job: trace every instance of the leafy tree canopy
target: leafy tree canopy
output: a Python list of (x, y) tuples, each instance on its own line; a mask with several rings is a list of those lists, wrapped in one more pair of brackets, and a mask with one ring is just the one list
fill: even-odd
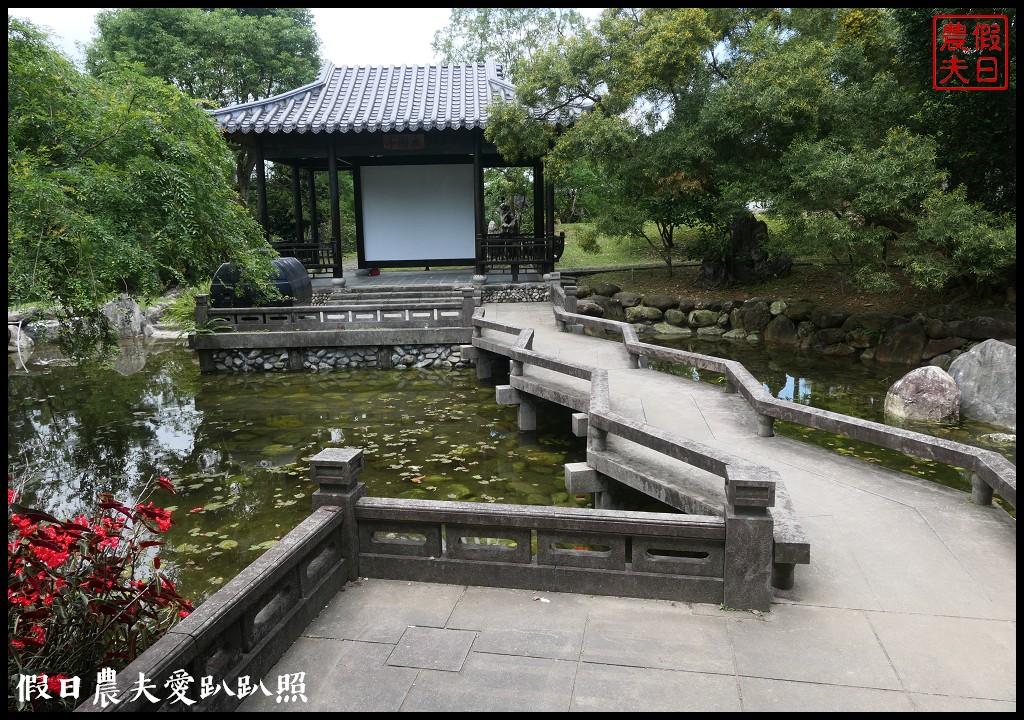
[(452, 8), (449, 25), (435, 33), (432, 45), (433, 52), (445, 63), (476, 62), (492, 59), (501, 64), (513, 78), (522, 64), (530, 60), (534, 54), (549, 44), (578, 32), (585, 26), (586, 20), (578, 11), (571, 8)]
[(86, 68), (95, 75), (133, 63), (141, 63), (144, 74), (171, 82), (192, 98), (220, 105), (245, 101), (250, 97), (264, 97), (310, 82), (320, 66), (320, 43), (309, 8), (120, 8), (100, 12), (96, 18), (98, 37), (86, 50)]
[[(172, 83), (192, 98), (216, 107), (268, 96), (300, 86), (313, 80), (321, 64), (320, 43), (311, 12), (305, 8), (121, 8), (100, 12), (95, 19), (99, 32), (95, 41), (87, 48), (86, 67), (95, 76), (136, 63), (140, 73)], [(236, 147), (236, 185), (243, 198), (248, 198), (255, 157), (247, 148)]]
[(239, 203), (231, 185), (231, 153), (204, 111), (175, 87), (129, 70), (112, 71), (100, 80), (79, 72), (33, 24), (9, 16), (8, 39), (8, 295), (10, 303), (43, 302), (72, 313), (88, 312), (116, 293), (154, 294), (170, 286), (208, 279), (221, 262), (235, 262), (252, 283), (268, 287), (271, 253), (258, 226)]
[[(548, 120), (585, 100), (593, 109), (557, 135), (528, 122), (522, 109), (500, 108), (487, 135), (507, 157), (547, 149), (546, 161), (554, 178), (571, 181), (583, 157), (603, 180), (597, 218), (608, 228), (647, 238), (670, 264), (673, 254), (714, 260), (730, 246), (721, 240), (727, 226), (756, 201), (789, 227), (785, 249), (796, 255), (836, 260), (862, 285), (886, 286), (888, 270), (898, 263), (920, 284), (938, 286), (957, 280), (991, 282), (1015, 266), (1015, 212), (1004, 216), (1006, 189), (1015, 188), (1015, 161), (995, 163), (994, 179), (976, 171), (991, 140), (973, 142), (966, 131), (947, 132), (942, 126), (966, 106), (998, 108), (999, 140), (1013, 157), (1015, 118), (1012, 94), (986, 101), (960, 98), (998, 93), (938, 93), (945, 96), (928, 104), (901, 62), (902, 40), (918, 16), (904, 19), (885, 9), (622, 8), (605, 10), (597, 25), (536, 53), (515, 80), (520, 102)], [(697, 222), (707, 228), (702, 241), (679, 248), (674, 230)], [(939, 217), (962, 224), (967, 216), (974, 217), (975, 238), (940, 232)], [(952, 133), (959, 148), (955, 156), (940, 156)]]

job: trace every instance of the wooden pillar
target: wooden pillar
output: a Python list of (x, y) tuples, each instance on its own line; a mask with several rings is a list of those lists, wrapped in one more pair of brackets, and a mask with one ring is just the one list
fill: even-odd
[(545, 193), (546, 197), (545, 206), (545, 213), (546, 217), (545, 224), (545, 234), (549, 236), (554, 236), (555, 220), (555, 189), (554, 184), (550, 182), (545, 182)]
[(310, 239), (312, 243), (319, 244), (320, 240), (319, 233), (319, 223), (316, 191), (315, 178), (315, 172), (311, 167), (307, 171), (307, 176), (309, 189), (310, 227)]
[(484, 186), (482, 156), (482, 143), (483, 133), (482, 129), (475, 129), (474, 134), (473, 167), (475, 238), (475, 257), (476, 261), (475, 274), (482, 275), (486, 272), (483, 264), (484, 254), (483, 240), (486, 235), (484, 193)]
[(534, 238), (539, 239), (544, 237), (544, 192), (543, 163), (539, 160), (534, 163), (533, 170), (533, 214)]
[(331, 240), (334, 256), (333, 278), (343, 278), (343, 261), (341, 243), (341, 224), (340, 215), (338, 171), (336, 153), (336, 139), (331, 135), (328, 144), (328, 167), (330, 187), (331, 235)]
[(269, 217), (267, 208), (266, 189), (266, 172), (263, 148), (263, 141), (261, 136), (257, 136), (255, 146), (255, 150), (256, 160), (255, 165), (257, 173), (257, 193), (258, 219), (260, 224), (263, 229), (265, 237), (269, 235), (268, 229), (269, 221)]
[(296, 243), (302, 243), (305, 239), (304, 234), (300, 174), (299, 166), (296, 163), (292, 168), (292, 182), (293, 206), (296, 229)]

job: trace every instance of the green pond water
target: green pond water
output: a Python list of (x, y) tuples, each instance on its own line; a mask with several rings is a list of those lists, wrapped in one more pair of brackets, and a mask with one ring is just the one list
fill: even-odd
[[(515, 407), (496, 405), (493, 387), (478, 386), (472, 371), (347, 371), (324, 374), (201, 375), (194, 354), (179, 344), (148, 345), (143, 363), (134, 347), (110, 368), (73, 367), (39, 353), (20, 368), (8, 360), (8, 473), (23, 495), (22, 503), (65, 518), (92, 507), (97, 494), (110, 491), (123, 501), (135, 501), (160, 474), (168, 475), (180, 490), (175, 497), (158, 491), (151, 499), (174, 510), (174, 523), (159, 554), (184, 595), (201, 602), (308, 515), (314, 486), (308, 481), (309, 459), (325, 447), (362, 447), (365, 454), (364, 482), (373, 496), (587, 507), (590, 499), (565, 493), (563, 463), (585, 460), (585, 440), (570, 435), (570, 410), (541, 402), (536, 437), (518, 434)], [(885, 392), (908, 368), (822, 358), (736, 343), (693, 340), (676, 346), (741, 361), (775, 396), (881, 422)], [(968, 491), (962, 471), (779, 421), (776, 431)], [(914, 428), (988, 448), (982, 437), (996, 429), (964, 422), (955, 425)], [(725, 382), (722, 377), (690, 367), (660, 365), (659, 369), (708, 382)], [(1015, 449), (994, 447), (1015, 462)]]
[(173, 509), (174, 522), (161, 553), (164, 569), (176, 578), (180, 592), (195, 600), (203, 600), (305, 518), (312, 507), (309, 459), (325, 447), (363, 447), (365, 467), (362, 479), (373, 496), (588, 507), (589, 497), (569, 497), (564, 488), (564, 463), (585, 461), (585, 440), (570, 435), (570, 411), (549, 403), (540, 405), (536, 437), (518, 434), (515, 408), (495, 404), (493, 387), (478, 387), (472, 370), (345, 371), (326, 374), (277, 374), (201, 375), (193, 353), (181, 346), (151, 346), (143, 369), (124, 375), (113, 369), (68, 367), (55, 360), (34, 357), (22, 371), (9, 366), (9, 474), (23, 491), (22, 503), (64, 518), (91, 507), (94, 496), (104, 491), (134, 502), (159, 475), (166, 474), (180, 490), (175, 497), (159, 490), (151, 499)]
[[(735, 360), (742, 363), (773, 397), (885, 424), (884, 403), (887, 390), (911, 369), (907, 366), (860, 361), (856, 358), (821, 358), (795, 349), (767, 346), (753, 346), (743, 342), (700, 339), (658, 339), (654, 344)], [(775, 430), (778, 435), (802, 439), (841, 454), (856, 457), (970, 493), (969, 475), (961, 468), (912, 457), (874, 445), (784, 421), (776, 421)], [(908, 423), (901, 427), (926, 434), (999, 452), (1016, 464), (1015, 444), (1006, 445), (986, 436), (1005, 433), (1003, 429), (962, 419), (955, 423)], [(652, 364), (655, 369), (700, 381), (725, 385), (724, 375), (681, 364), (659, 362)]]

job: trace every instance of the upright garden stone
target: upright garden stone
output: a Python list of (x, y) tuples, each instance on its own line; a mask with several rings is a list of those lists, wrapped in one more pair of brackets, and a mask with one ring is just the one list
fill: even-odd
[(958, 356), (950, 366), (949, 373), (962, 392), (961, 414), (965, 417), (1016, 432), (1016, 347), (998, 340), (991, 339), (977, 345), (969, 351)]
[(146, 317), (135, 300), (127, 295), (120, 295), (107, 303), (101, 308), (101, 312), (106, 316), (116, 337), (123, 339), (148, 337), (153, 335), (154, 331), (152, 325)]

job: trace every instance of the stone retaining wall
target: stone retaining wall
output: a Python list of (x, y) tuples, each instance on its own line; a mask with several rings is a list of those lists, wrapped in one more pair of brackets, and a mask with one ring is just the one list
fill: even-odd
[(404, 369), (415, 368), (466, 368), (472, 365), (471, 360), (462, 357), (460, 345), (415, 345), (391, 346), (366, 346), (305, 348), (267, 348), (218, 350), (212, 351), (213, 367), (215, 372), (286, 372), (298, 369), (325, 374), (334, 370), (358, 368)]
[(592, 285), (581, 284), (577, 290), (578, 314), (631, 323), (640, 336), (671, 338), (718, 338), (754, 344), (786, 345), (826, 356), (858, 356), (862, 359), (910, 365), (928, 364), (947, 369), (957, 355), (979, 341), (994, 339), (1014, 342), (1016, 335), (1015, 312), (996, 308), (972, 312), (954, 304), (934, 307), (921, 312), (911, 310), (896, 312), (850, 312), (836, 307), (820, 306), (810, 301), (763, 298), (702, 302), (662, 295), (644, 295), (622, 291), (613, 284), (596, 282)]

